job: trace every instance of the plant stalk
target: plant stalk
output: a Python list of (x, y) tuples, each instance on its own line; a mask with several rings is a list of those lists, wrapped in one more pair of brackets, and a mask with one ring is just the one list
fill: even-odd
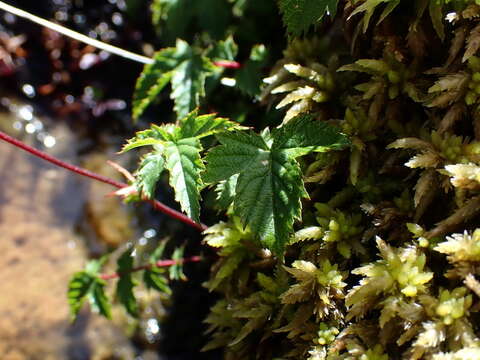
[[(111, 185), (117, 188), (123, 188), (128, 186), (128, 185), (82, 168), (62, 161), (46, 153), (32, 147), (0, 131), (0, 140), (3, 140), (23, 150), (28, 152), (37, 157), (47, 161), (53, 164), (66, 169), (70, 171), (89, 178)], [(155, 209), (170, 217), (178, 220), (200, 231), (206, 230), (208, 226), (194, 221), (185, 215), (165, 205), (157, 200), (143, 199), (152, 204)]]
[[(160, 260), (154, 263), (149, 264), (136, 267), (132, 268), (128, 273), (149, 269), (153, 267), (169, 267), (174, 265), (187, 263), (190, 262), (198, 262), (202, 260), (202, 256), (194, 256), (178, 260)], [(110, 274), (103, 274), (98, 277), (104, 280), (108, 280), (118, 278), (124, 273), (112, 273)]]

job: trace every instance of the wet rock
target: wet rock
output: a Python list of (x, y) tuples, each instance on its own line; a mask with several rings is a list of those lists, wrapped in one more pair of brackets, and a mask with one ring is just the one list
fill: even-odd
[[(90, 228), (89, 234), (97, 239), (95, 244), (90, 244), (90, 248), (95, 252), (103, 253), (106, 248), (115, 248), (124, 243), (132, 239), (134, 232), (132, 229), (132, 218), (127, 209), (118, 196), (106, 196), (111, 193), (116, 189), (109, 185), (97, 182), (91, 182), (89, 185), (89, 191), (86, 205), (87, 223), (83, 224)], [(83, 166), (91, 171), (120, 181), (124, 181), (118, 172), (108, 165), (107, 160), (115, 158), (114, 154), (93, 153), (84, 157), (83, 162)]]

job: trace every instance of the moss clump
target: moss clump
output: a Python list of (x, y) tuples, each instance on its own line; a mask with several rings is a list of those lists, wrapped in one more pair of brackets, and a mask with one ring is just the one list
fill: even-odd
[[(480, 108), (479, 104), (480, 61), (477, 55), (480, 45), (480, 5), (473, 1), (340, 1), (335, 18), (298, 40), (293, 40), (264, 83), (262, 102), (285, 110), (284, 123), (299, 113), (310, 113), (318, 119), (336, 125), (349, 135), (353, 145), (350, 149), (307, 157), (302, 164), (310, 199), (303, 203), (303, 223), (297, 223), (283, 259), (277, 259), (255, 242), (254, 237), (233, 220), (226, 224), (216, 225), (208, 231), (206, 242), (214, 245), (214, 234), (223, 234), (222, 249), (208, 286), (222, 297), (207, 320), (213, 341), (206, 348), (223, 347), (226, 359), (377, 359), (478, 359), (480, 346), (477, 311), (480, 293), (480, 231), (477, 227), (480, 207)], [(228, 232), (238, 235), (239, 241), (228, 242)]]

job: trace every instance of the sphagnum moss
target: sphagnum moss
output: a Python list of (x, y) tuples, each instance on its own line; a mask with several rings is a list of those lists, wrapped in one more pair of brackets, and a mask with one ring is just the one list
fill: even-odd
[[(255, 272), (275, 281), (281, 272), (284, 290), (276, 301), (271, 297), (269, 320), (261, 323), (235, 344), (255, 352), (237, 356), (233, 347), (225, 346), (226, 358), (251, 359), (257, 358), (326, 360), (349, 359), (375, 360), (398, 359), (433, 359), (437, 360), (480, 359), (480, 344), (476, 314), (479, 305), (477, 277), (480, 271), (480, 237), (478, 227), (478, 198), (480, 190), (480, 110), (480, 61), (476, 55), (480, 42), (478, 19), (480, 7), (475, 1), (400, 1), (348, 0), (340, 3), (334, 20), (326, 23), (311, 36), (293, 40), (266, 81), (261, 100), (286, 110), (285, 122), (300, 113), (311, 113), (320, 121), (327, 121), (340, 127), (353, 141), (350, 149), (311, 157), (303, 164), (309, 199), (304, 202), (303, 223), (298, 223), (287, 247), (285, 263), (270, 261), (267, 266), (257, 270), (254, 265), (261, 259), (250, 258), (250, 276), (240, 279), (240, 266), (227, 277), (237, 285), (220, 290), (223, 297), (241, 303), (262, 289), (255, 280)], [(344, 43), (332, 44), (330, 36), (344, 26)], [(218, 322), (217, 335), (230, 333), (234, 327)], [(236, 319), (246, 326), (252, 322), (237, 314)], [(227, 262), (232, 253), (220, 257), (219, 264)], [(220, 299), (225, 312), (229, 305)]]

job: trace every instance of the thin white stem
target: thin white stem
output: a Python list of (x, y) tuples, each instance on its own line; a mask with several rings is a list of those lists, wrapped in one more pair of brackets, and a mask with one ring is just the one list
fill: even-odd
[(0, 1), (0, 9), (11, 13), (15, 15), (26, 19), (58, 32), (64, 35), (113, 54), (145, 64), (151, 64), (154, 60), (150, 58), (137, 54), (128, 51), (97, 40), (54, 23), (12, 6)]

